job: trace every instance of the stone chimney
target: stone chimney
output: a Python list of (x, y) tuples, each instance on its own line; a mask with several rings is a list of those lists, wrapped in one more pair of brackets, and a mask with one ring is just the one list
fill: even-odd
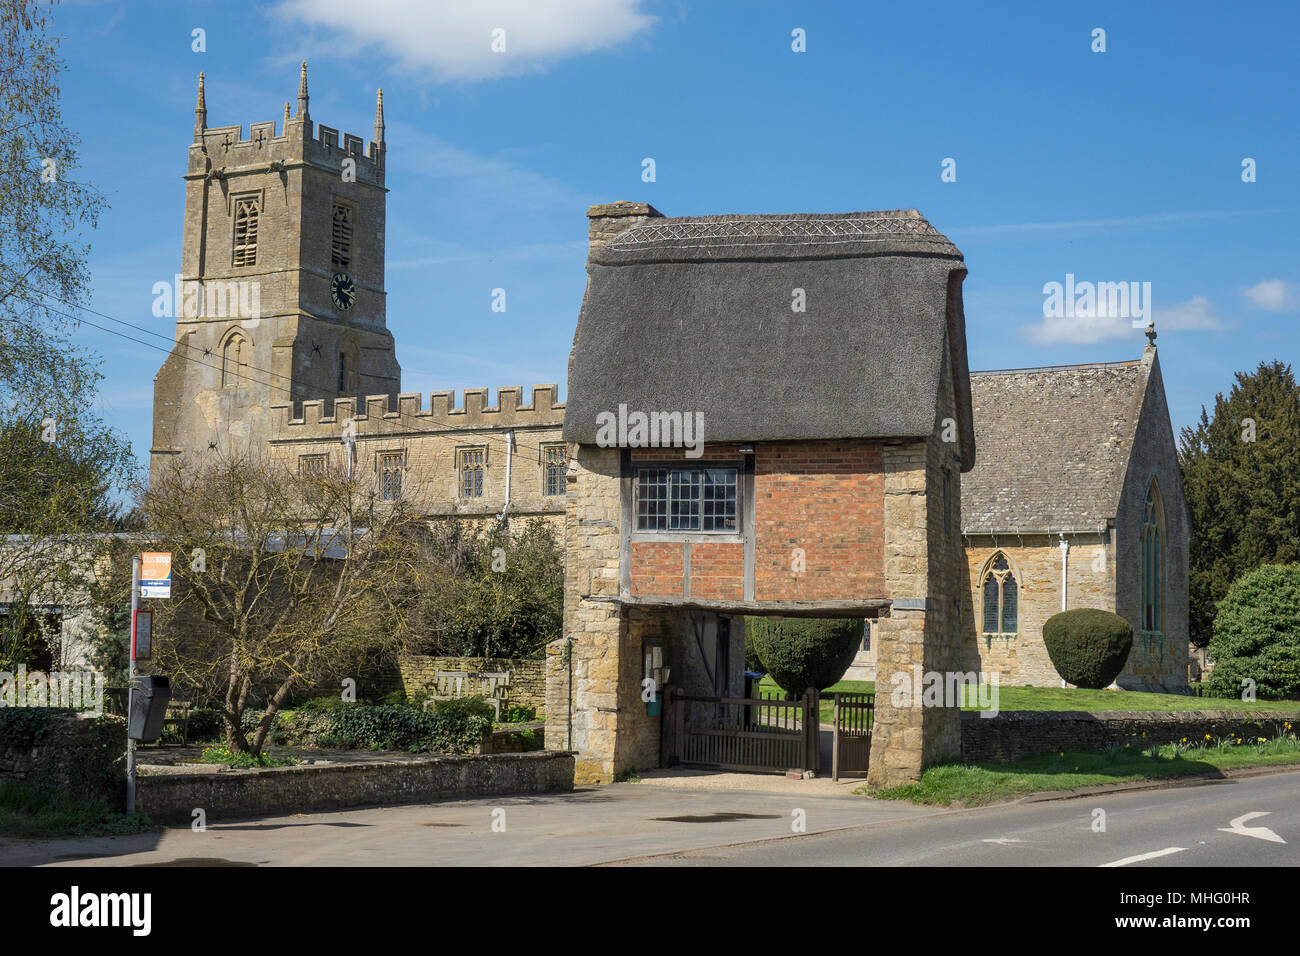
[(590, 207), (587, 213), (589, 220), (589, 252), (622, 232), (644, 223), (653, 218), (663, 218), (663, 214), (647, 203), (639, 203), (627, 201), (618, 201), (610, 203), (594, 205)]

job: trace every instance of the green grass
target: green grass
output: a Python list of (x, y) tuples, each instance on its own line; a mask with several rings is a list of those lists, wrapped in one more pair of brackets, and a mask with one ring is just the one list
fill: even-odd
[[(1300, 701), (1279, 701), (1275, 700), (1246, 702), (1233, 698), (1224, 699), (1173, 694), (1049, 687), (999, 686), (997, 707), (1001, 711), (1068, 711), (1099, 712), (1111, 710), (1144, 711), (1300, 711)], [(823, 693), (875, 693), (875, 683), (864, 681), (841, 681)], [(977, 710), (977, 688), (966, 687), (964, 709)], [(768, 675), (758, 685), (763, 693), (783, 693)], [(820, 706), (821, 722), (830, 724), (833, 708), (830, 701), (822, 701)], [(890, 690), (891, 685), (885, 685), (885, 693)]]
[(47, 838), (122, 835), (148, 831), (153, 828), (147, 815), (111, 813), (96, 805), (64, 795), (25, 789), (6, 783), (0, 785), (0, 836), (14, 838)]
[(1200, 745), (1180, 743), (1157, 748), (1113, 747), (1103, 752), (1068, 751), (1022, 759), (1011, 763), (946, 764), (927, 769), (917, 783), (884, 790), (858, 789), (854, 792), (882, 799), (894, 799), (939, 806), (977, 806), (1026, 794), (1140, 780), (1153, 780), (1246, 767), (1300, 764), (1300, 743), (1293, 732), (1270, 740), (1229, 738)]
[(292, 757), (276, 757), (263, 752), (255, 755), (250, 753), (231, 750), (224, 745), (214, 745), (206, 748), (199, 758), (200, 763), (222, 764), (235, 768), (280, 767), (296, 765), (301, 761)]

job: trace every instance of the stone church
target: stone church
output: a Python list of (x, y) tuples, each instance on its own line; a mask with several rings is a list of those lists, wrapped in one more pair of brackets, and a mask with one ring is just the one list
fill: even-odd
[[(978, 458), (975, 467), (962, 478), (962, 535), (970, 587), (963, 595), (963, 669), (997, 673), (1002, 685), (1061, 686), (1042, 639), (1042, 626), (1050, 616), (1068, 608), (1100, 608), (1117, 613), (1133, 624), (1135, 644), (1116, 684), (1120, 689), (1186, 692), (1188, 677), (1188, 546), (1190, 527), (1153, 330), (1148, 328), (1148, 344), (1139, 360), (970, 373)], [(846, 677), (872, 681), (878, 676), (871, 632)]]
[(548, 517), (558, 523), (563, 512), (565, 453), (560, 431), (564, 410), (555, 385), (498, 389), (494, 405), (486, 388), (466, 390), (461, 406), (449, 390), (424, 396), (402, 392), (393, 337), (386, 327), (385, 276), (386, 154), (382, 91), (378, 93), (371, 141), (312, 121), (305, 62), (300, 75), (296, 112), (286, 102), (282, 121), (252, 122), (245, 137), (242, 125), (208, 127), (204, 76), (199, 77), (193, 137), (189, 150), (179, 292), (175, 297), (176, 345), (155, 378), (151, 477), (175, 465), (199, 463), (221, 454), (264, 454), (303, 472), (334, 467), (374, 475), (379, 497), (415, 499), (431, 515)]
[[(286, 102), (282, 120), (210, 128), (201, 74), (187, 168), (181, 268), (174, 305), (176, 344), (156, 376), (151, 475), (231, 454), (261, 453), (303, 473), (332, 468), (372, 476), (379, 498), (413, 500), (428, 516), (545, 517), (566, 529), (565, 641), (549, 650), (547, 744), (577, 749), (582, 774), (596, 780), (655, 761), (659, 726), (637, 696), (650, 659), (706, 690), (737, 692), (743, 660), (743, 615), (806, 613), (871, 619), (855, 677), (907, 669), (997, 672), (1001, 684), (1060, 685), (1041, 640), (1042, 623), (1061, 607), (1104, 607), (1129, 618), (1138, 636), (1120, 687), (1178, 690), (1186, 681), (1188, 520), (1152, 331), (1143, 357), (1130, 362), (976, 373), (967, 371), (961, 253), (915, 210), (822, 215), (667, 218), (646, 204), (618, 202), (589, 209), (588, 286), (575, 336), (566, 406), (554, 386), (467, 390), (460, 405), (452, 392), (405, 393), (385, 310), (386, 141), (381, 91), (370, 141), (312, 121), (304, 62), (294, 111)], [(912, 779), (923, 765), (958, 751), (958, 723), (951, 707), (908, 713), (879, 710), (873, 769), (879, 780)], [(600, 440), (598, 416), (624, 415), (627, 408), (686, 424), (703, 414), (703, 446), (642, 447)], [(791, 571), (799, 550), (807, 571)]]

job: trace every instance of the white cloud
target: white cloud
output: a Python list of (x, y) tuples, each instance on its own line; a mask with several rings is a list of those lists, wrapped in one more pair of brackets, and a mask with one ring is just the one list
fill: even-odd
[[(1036, 345), (1049, 346), (1067, 343), (1090, 344), (1108, 340), (1132, 337), (1137, 341), (1143, 332), (1135, 327), (1131, 318), (1100, 314), (1083, 316), (1044, 317), (1039, 323), (1025, 327), (1028, 337)], [(1216, 308), (1205, 296), (1198, 296), (1165, 308), (1153, 308), (1153, 316), (1157, 332), (1167, 331), (1216, 330), (1225, 327)]]
[(1298, 297), (1294, 287), (1279, 279), (1263, 280), (1256, 285), (1242, 291), (1245, 298), (1258, 308), (1265, 311), (1276, 312), (1288, 311), (1296, 307)]
[(1216, 307), (1205, 296), (1198, 296), (1184, 302), (1176, 304), (1167, 309), (1156, 309), (1154, 318), (1157, 330), (1216, 330), (1224, 328), (1224, 323), (1218, 316)]
[[(640, 11), (642, 0), (478, 0), (459, 3), (423, 0), (373, 0), (359, 5), (355, 0), (282, 0), (276, 12), (291, 22), (321, 29), (325, 34), (320, 52), (356, 54), (365, 47), (377, 47), (396, 59), (401, 68), (430, 74), (439, 81), (473, 81), (538, 72), (565, 58), (616, 46), (650, 27), (656, 19)], [(493, 51), (494, 32), (504, 30), (504, 52)]]

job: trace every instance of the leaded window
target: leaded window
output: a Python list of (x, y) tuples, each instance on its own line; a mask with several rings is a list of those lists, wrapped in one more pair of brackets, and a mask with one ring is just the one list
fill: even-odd
[(566, 450), (564, 445), (551, 445), (542, 447), (543, 461), (543, 495), (548, 496), (558, 496), (564, 494), (564, 477), (567, 464), (566, 457)]
[(1018, 628), (1018, 585), (1005, 554), (999, 552), (988, 566), (982, 584), (982, 631), (987, 636), (1015, 636)]
[(384, 501), (397, 501), (401, 496), (404, 460), (404, 455), (398, 451), (394, 453), (381, 453), (379, 457), (380, 498)]
[(734, 532), (738, 530), (737, 509), (737, 468), (676, 468), (655, 467), (637, 469), (637, 531), (679, 531)]
[(1143, 630), (1156, 633), (1162, 629), (1161, 602), (1161, 510), (1158, 488), (1153, 484), (1148, 490), (1144, 505), (1141, 560)]
[(463, 449), (459, 452), (460, 461), (460, 496), (464, 498), (477, 498), (483, 496), (484, 486), (485, 458), (485, 450), (481, 448)]

